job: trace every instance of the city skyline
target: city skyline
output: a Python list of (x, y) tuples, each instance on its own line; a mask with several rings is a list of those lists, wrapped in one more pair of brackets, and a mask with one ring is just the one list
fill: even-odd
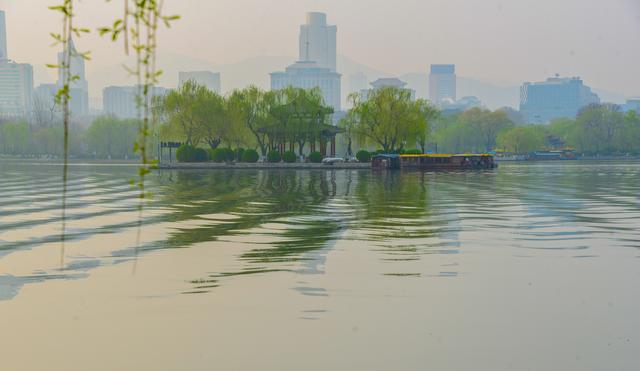
[[(545, 27), (522, 18), (525, 14), (549, 12), (544, 6), (548, 1), (526, 1), (517, 5), (493, 1), (480, 7), (464, 1), (433, 1), (430, 12), (421, 12), (426, 6), (407, 1), (399, 2), (392, 8), (384, 3), (376, 3), (377, 15), (372, 16), (358, 4), (339, 4), (335, 1), (311, 1), (285, 2), (269, 5), (246, 0), (231, 5), (225, 1), (193, 7), (192, 1), (167, 2), (167, 12), (180, 14), (183, 18), (174, 28), (161, 34), (160, 57), (170, 54), (182, 56), (184, 60), (210, 61), (212, 69), (263, 55), (278, 56), (294, 56), (298, 53), (296, 29), (305, 12), (317, 10), (329, 13), (333, 23), (341, 28), (338, 53), (394, 76), (418, 72), (426, 73), (430, 64), (453, 63), (467, 76), (501, 85), (519, 85), (525, 81), (539, 81), (558, 73), (567, 76), (580, 76), (596, 88), (617, 92), (629, 98), (639, 96), (640, 75), (631, 73), (634, 61), (640, 60), (640, 51), (628, 46), (639, 43), (640, 25), (640, 6), (637, 2), (622, 0), (585, 5), (575, 0), (566, 0), (556, 5), (546, 19)], [(55, 81), (54, 71), (48, 71), (42, 66), (55, 60), (55, 50), (42, 47), (50, 44), (48, 33), (57, 27), (57, 16), (46, 9), (47, 1), (35, 0), (28, 5), (18, 1), (0, 0), (0, 9), (7, 11), (8, 48), (11, 59), (34, 64), (36, 84)], [(77, 41), (79, 49), (84, 50), (86, 45), (91, 45), (94, 60), (87, 64), (87, 79), (92, 81), (91, 95), (94, 100), (106, 85), (100, 77), (107, 71), (120, 71), (111, 78), (113, 84), (125, 84), (128, 78), (121, 66), (123, 62), (121, 48), (94, 34)], [(78, 13), (82, 24), (94, 27), (105, 24), (116, 14), (112, 6), (99, 2), (86, 2), (79, 5)], [(380, 28), (381, 7), (388, 10), (388, 14), (404, 21)], [(193, 47), (198, 38), (193, 36), (205, 32), (224, 36), (207, 38), (207, 48)], [(160, 83), (164, 86), (177, 86), (177, 77), (169, 72)], [(224, 19), (224, 14), (240, 10), (243, 16)], [(174, 69), (189, 70), (193, 66), (164, 66), (168, 72)], [(594, 48), (590, 40), (606, 40)], [(428, 22), (435, 17), (434, 12), (439, 14), (438, 22)], [(497, 60), (511, 60), (507, 67)], [(262, 29), (258, 32), (254, 26), (258, 20)], [(432, 32), (436, 26), (447, 32)], [(205, 22), (212, 17), (222, 22)], [(424, 16), (421, 21), (412, 22), (417, 16)], [(246, 29), (237, 33), (240, 25)], [(20, 22), (16, 19), (34, 19)]]

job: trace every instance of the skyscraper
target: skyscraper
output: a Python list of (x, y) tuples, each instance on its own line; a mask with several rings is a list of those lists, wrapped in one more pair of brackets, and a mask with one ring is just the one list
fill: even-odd
[[(71, 56), (69, 67), (70, 76), (77, 77), (70, 84), (70, 106), (72, 115), (81, 116), (89, 115), (89, 107), (88, 84), (85, 75), (85, 60), (78, 52), (72, 39), (71, 38), (68, 47), (70, 48)], [(64, 68), (59, 68), (58, 73), (58, 86), (61, 88), (64, 84), (64, 78), (67, 72)], [(62, 67), (64, 59), (64, 51), (59, 53), (58, 54), (58, 65)]]
[(332, 107), (336, 112), (341, 110), (341, 75), (326, 68), (319, 67), (315, 62), (309, 61), (300, 61), (290, 66), (283, 72), (277, 72), (271, 73), (271, 89), (276, 90), (288, 87), (293, 87), (307, 89), (319, 88), (321, 90), (325, 104)]
[(0, 11), (0, 61), (8, 59), (7, 43), (6, 30), (6, 23), (5, 12), (1, 10)]
[(192, 81), (198, 84), (206, 87), (210, 90), (219, 94), (221, 93), (221, 84), (220, 73), (216, 73), (209, 71), (189, 71), (187, 72), (179, 72), (179, 85), (181, 86), (188, 81)]
[(307, 23), (300, 26), (299, 47), (299, 61), (311, 61), (316, 62), (317, 66), (321, 68), (327, 68), (332, 72), (336, 72), (337, 57), (336, 52), (337, 26), (327, 25), (327, 14), (312, 12), (307, 14)]
[(451, 64), (433, 64), (431, 68), (429, 79), (429, 95), (432, 102), (437, 105), (442, 105), (445, 101), (456, 102), (456, 88), (457, 80), (455, 72), (455, 65)]
[(332, 107), (336, 113), (341, 110), (341, 75), (336, 72), (336, 42), (337, 26), (327, 26), (326, 15), (322, 13), (307, 13), (307, 24), (300, 26), (300, 60), (286, 68), (285, 72), (277, 72), (271, 73), (271, 89), (275, 90), (290, 87), (307, 89), (320, 88), (325, 104)]
[[(105, 114), (111, 115), (121, 119), (132, 119), (137, 118), (139, 114), (138, 95), (140, 94), (140, 90), (138, 86), (110, 86), (103, 89), (103, 107)], [(168, 89), (160, 87), (152, 87), (150, 92), (152, 97), (162, 96), (168, 93)]]
[(549, 78), (545, 82), (525, 83), (521, 88), (521, 95), (520, 110), (522, 115), (527, 123), (536, 124), (547, 123), (557, 118), (575, 118), (581, 108), (593, 103), (599, 103), (600, 99), (589, 87), (584, 85), (582, 80), (578, 77), (570, 78), (562, 78), (557, 75), (555, 77)]
[(28, 117), (31, 111), (33, 96), (33, 69), (31, 65), (27, 64), (20, 64), (6, 59), (0, 61), (0, 115), (4, 117)]
[(0, 116), (7, 117), (27, 117), (31, 114), (33, 95), (33, 67), (28, 64), (22, 64), (9, 60), (7, 52), (6, 35), (6, 21), (4, 12), (0, 10)]

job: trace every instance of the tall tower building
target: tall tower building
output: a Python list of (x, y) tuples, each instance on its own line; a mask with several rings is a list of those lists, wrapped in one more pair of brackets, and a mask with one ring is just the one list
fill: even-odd
[(0, 11), (0, 117), (18, 117), (25, 118), (29, 116), (32, 108), (33, 92), (33, 69), (31, 65), (18, 63), (9, 60), (7, 51), (6, 34), (6, 20), (4, 11)]
[(437, 105), (441, 105), (447, 101), (454, 102), (456, 101), (456, 88), (457, 80), (455, 72), (455, 65), (451, 64), (433, 64), (431, 68), (429, 79), (429, 92), (430, 100)]
[(1, 10), (0, 11), (0, 61), (9, 59), (8, 58), (7, 46), (6, 27), (6, 23), (5, 12)]
[(336, 64), (337, 57), (336, 52), (337, 26), (327, 25), (327, 21), (326, 14), (322, 13), (311, 12), (307, 14), (307, 23), (300, 26), (299, 47), (299, 61), (315, 61), (318, 68), (327, 68), (332, 72), (336, 72)]
[[(71, 76), (75, 76), (78, 78), (70, 83), (70, 104), (72, 115), (83, 116), (90, 114), (89, 113), (88, 81), (87, 83), (85, 72), (85, 59), (77, 52), (72, 38), (70, 40), (69, 46), (71, 54), (71, 58), (69, 68)], [(58, 72), (58, 86), (62, 88), (65, 75), (67, 73), (65, 69), (60, 68)], [(58, 65), (62, 66), (64, 59), (64, 51), (58, 54)]]

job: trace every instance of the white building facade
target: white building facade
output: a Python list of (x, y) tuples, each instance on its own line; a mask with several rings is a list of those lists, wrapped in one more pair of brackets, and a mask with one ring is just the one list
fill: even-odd
[(431, 66), (429, 78), (429, 99), (436, 105), (440, 106), (445, 102), (457, 101), (457, 79), (455, 69), (455, 65), (451, 64), (435, 64)]
[(17, 63), (9, 59), (7, 48), (6, 20), (4, 11), (0, 11), (0, 117), (13, 117), (28, 118), (31, 114), (33, 102), (33, 67), (28, 64)]
[(188, 71), (186, 72), (179, 72), (179, 85), (181, 86), (188, 81), (192, 81), (199, 85), (205, 86), (208, 89), (216, 93), (221, 94), (221, 80), (220, 73), (216, 73), (209, 71)]
[(6, 26), (6, 21), (5, 12), (1, 10), (0, 11), (0, 61), (8, 59), (7, 41)]
[(600, 99), (588, 86), (584, 85), (582, 80), (578, 77), (568, 78), (562, 78), (556, 75), (555, 77), (549, 78), (546, 81), (533, 83), (527, 82), (521, 88), (521, 92), (520, 111), (526, 123), (533, 124), (544, 124), (558, 118), (575, 118), (580, 110), (589, 104), (600, 103)]
[(277, 90), (289, 87), (293, 87), (307, 89), (319, 88), (321, 90), (325, 104), (333, 108), (336, 112), (341, 110), (341, 75), (326, 68), (319, 67), (315, 62), (307, 61), (300, 61), (286, 68), (285, 72), (279, 72), (271, 73), (271, 90)]
[(300, 26), (299, 45), (299, 61), (316, 61), (318, 68), (327, 68), (332, 72), (336, 72), (337, 58), (337, 27), (333, 25), (328, 25), (326, 14), (322, 13), (311, 12), (307, 14), (307, 23)]
[[(139, 106), (137, 97), (140, 92), (139, 88), (135, 86), (111, 86), (103, 89), (103, 109), (104, 113), (121, 119), (134, 119), (138, 117), (138, 108)], [(155, 97), (165, 95), (168, 91), (168, 89), (160, 87), (154, 87), (152, 90), (152, 97)]]
[(2, 60), (0, 63), (0, 115), (3, 117), (16, 117), (27, 118), (31, 114), (33, 99), (33, 69), (31, 65), (18, 63), (8, 60)]

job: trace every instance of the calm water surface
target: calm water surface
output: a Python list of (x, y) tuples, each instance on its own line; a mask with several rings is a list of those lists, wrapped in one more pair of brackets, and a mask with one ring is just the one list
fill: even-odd
[(129, 184), (137, 169), (130, 166), (72, 165), (64, 230), (61, 207), (61, 166), (18, 162), (0, 164), (0, 369), (5, 370), (570, 370), (639, 370), (640, 362), (640, 162), (506, 164), (496, 171), (459, 173), (373, 173), (369, 171), (159, 171), (147, 181), (153, 195), (139, 218), (137, 195)]

